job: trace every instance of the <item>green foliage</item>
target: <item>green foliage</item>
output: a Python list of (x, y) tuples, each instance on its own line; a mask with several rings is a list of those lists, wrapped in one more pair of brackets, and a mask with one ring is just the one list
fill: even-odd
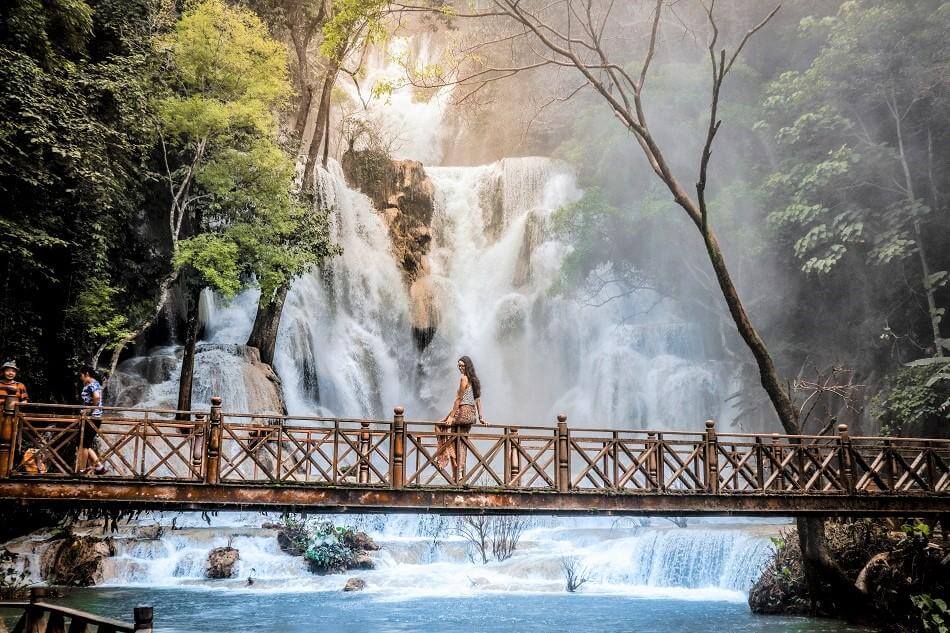
[(205, 233), (182, 241), (173, 261), (176, 267), (191, 266), (209, 286), (228, 298), (232, 297), (241, 289), (240, 268), (237, 246), (224, 236)]
[[(806, 71), (785, 73), (772, 83), (763, 105), (768, 118), (758, 128), (771, 131), (783, 159), (766, 184), (775, 208), (768, 219), (792, 241), (794, 252), (806, 273), (828, 274), (839, 268), (849, 252), (873, 264), (889, 264), (902, 261), (917, 252), (916, 223), (930, 220), (930, 209), (905, 183), (897, 131), (901, 131), (903, 144), (921, 144), (919, 133), (941, 115), (936, 105), (946, 97), (947, 84), (938, 80), (940, 60), (920, 52), (940, 50), (950, 18), (939, 2), (859, 0), (843, 3), (837, 16), (819, 21), (826, 43)], [(907, 153), (917, 188), (923, 190), (924, 156)], [(802, 24), (806, 30), (814, 30), (819, 22), (813, 19)]]
[(916, 543), (925, 544), (929, 539), (931, 533), (931, 529), (929, 525), (916, 519), (913, 523), (906, 523), (901, 526), (901, 531), (905, 540)]
[(335, 572), (345, 570), (354, 564), (356, 553), (346, 542), (344, 537), (351, 529), (335, 526), (329, 521), (314, 522), (289, 516), (284, 519), (284, 533), (293, 535), (294, 543), (299, 549), (305, 551), (303, 555), (313, 571), (320, 573)]
[(0, 206), (0, 267), (6, 280), (0, 309), (0, 353), (19, 360), (33, 397), (45, 399), (71, 397), (73, 369), (125, 326), (119, 316), (135, 313), (149, 296), (149, 282), (157, 268), (148, 234), (141, 230), (149, 210), (149, 156), (153, 143), (151, 97), (161, 91), (149, 37), (157, 22), (150, 0), (59, 0), (48, 2), (13, 0), (0, 6), (0, 194), (7, 203)]
[(331, 60), (342, 61), (362, 34), (366, 42), (375, 43), (383, 42), (387, 35), (383, 20), (384, 15), (383, 10), (389, 3), (385, 0), (332, 0), (331, 18), (323, 25), (324, 38), (319, 50), (323, 56)]
[(276, 122), (272, 110), (290, 94), (285, 50), (279, 42), (268, 35), (265, 26), (257, 16), (246, 10), (229, 6), (221, 0), (203, 0), (191, 5), (182, 16), (172, 33), (157, 39), (158, 49), (167, 55), (175, 73), (175, 93), (160, 99), (157, 106), (165, 132), (170, 135), (178, 135), (186, 142), (247, 129), (266, 135), (274, 133)]
[(27, 592), (29, 585), (29, 574), (27, 570), (21, 566), (17, 564), (17, 556), (5, 550), (0, 551), (0, 552), (0, 600), (11, 600), (23, 597)]
[(923, 631), (933, 631), (937, 633), (949, 633), (948, 620), (950, 620), (950, 610), (945, 600), (938, 598), (934, 598), (928, 594), (911, 595), (912, 604), (919, 610), (920, 624)]
[(947, 425), (950, 421), (950, 381), (944, 380), (942, 374), (946, 374), (948, 359), (931, 359), (940, 362), (911, 364), (901, 368), (888, 377), (879, 393), (874, 396), (871, 403), (871, 414), (880, 421), (882, 433), (892, 435), (921, 435), (936, 434), (945, 435), (948, 431)]
[(117, 300), (120, 293), (120, 289), (110, 285), (104, 280), (99, 278), (88, 279), (86, 284), (78, 294), (73, 309), (75, 318), (86, 330), (90, 336), (103, 341), (107, 344), (121, 339), (128, 334), (128, 318), (117, 310)]
[(220, 0), (203, 0), (188, 7), (171, 34), (158, 39), (158, 48), (166, 52), (176, 73), (175, 94), (162, 99), (158, 106), (164, 133), (175, 142), (183, 168), (196, 164), (192, 193), (194, 235), (181, 241), (172, 261), (176, 267), (190, 266), (202, 283), (230, 298), (253, 279), (257, 281), (265, 295), (272, 295), (276, 288), (332, 253), (326, 219), (309, 212), (294, 195), (294, 160), (276, 143), (277, 112), (290, 92), (285, 48), (268, 34), (262, 21), (249, 11), (229, 6)]

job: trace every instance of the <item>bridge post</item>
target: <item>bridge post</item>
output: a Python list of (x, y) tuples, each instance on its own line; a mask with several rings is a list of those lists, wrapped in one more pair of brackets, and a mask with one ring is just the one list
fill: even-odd
[(361, 428), (359, 438), (359, 447), (360, 451), (358, 471), (358, 484), (369, 484), (369, 466), (371, 437), (370, 430), (370, 423), (363, 420), (360, 424)]
[(205, 414), (198, 412), (195, 416), (195, 425), (193, 429), (192, 445), (191, 449), (192, 465), (193, 471), (197, 474), (201, 474), (201, 465), (204, 458), (207, 431), (206, 418)]
[(649, 480), (648, 484), (652, 482), (658, 492), (662, 487), (658, 477), (657, 455), (659, 451), (659, 444), (657, 440), (657, 434), (653, 432), (647, 432), (647, 443), (645, 447), (649, 452), (647, 459), (647, 469)]
[(888, 491), (895, 491), (895, 482), (896, 476), (892, 443), (890, 439), (885, 439), (883, 448), (885, 461), (885, 483), (886, 481)]
[(505, 485), (511, 485), (520, 477), (520, 453), (518, 450), (518, 443), (519, 441), (517, 428), (506, 427), (505, 431), (504, 464), (504, 469), (503, 478)]
[(222, 432), (222, 399), (217, 396), (211, 398), (211, 409), (209, 418), (208, 435), (206, 445), (206, 460), (205, 483), (210, 484), (216, 484), (220, 483), (220, 455)]
[(838, 429), (839, 436), (838, 441), (839, 475), (839, 480), (844, 491), (850, 494), (854, 492), (854, 488), (852, 458), (852, 445), (847, 424), (839, 424)]
[(13, 389), (3, 386), (4, 398), (2, 408), (2, 418), (0, 418), (0, 478), (8, 477), (14, 466), (15, 451), (14, 444), (16, 432), (16, 407), (17, 399)]
[(708, 419), (705, 423), (706, 430), (705, 435), (705, 454), (706, 476), (706, 483), (707, 491), (717, 495), (720, 487), (718, 461), (718, 442), (715, 427), (715, 421)]
[(778, 433), (772, 433), (772, 444), (771, 449), (773, 458), (772, 473), (774, 476), (776, 469), (779, 473), (773, 480), (777, 486), (778, 490), (785, 490), (784, 468), (781, 466), (783, 455), (780, 443), (780, 437)]
[(138, 606), (133, 609), (134, 632), (152, 633), (153, 629), (153, 606)]
[(395, 406), (394, 411), (391, 444), (392, 448), (390, 466), (390, 481), (392, 489), (402, 489), (405, 484), (405, 460), (406, 430), (404, 416), (404, 407), (400, 406)]
[(557, 483), (559, 492), (569, 492), (571, 485), (569, 431), (566, 423), (567, 417), (564, 413), (557, 416), (558, 423), (557, 428), (556, 455), (557, 467)]
[(755, 446), (754, 447), (756, 462), (756, 485), (759, 491), (764, 491), (765, 487), (764, 461), (765, 461), (764, 453), (765, 449), (762, 440), (761, 436), (756, 436), (754, 442)]

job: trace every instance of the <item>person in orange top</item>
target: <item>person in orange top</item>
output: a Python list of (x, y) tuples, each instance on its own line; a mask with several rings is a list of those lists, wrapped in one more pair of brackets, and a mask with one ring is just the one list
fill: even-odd
[(29, 401), (27, 390), (23, 383), (15, 381), (19, 370), (14, 360), (6, 361), (2, 366), (2, 371), (3, 377), (0, 381), (0, 387), (8, 394), (12, 391), (19, 403), (24, 404)]

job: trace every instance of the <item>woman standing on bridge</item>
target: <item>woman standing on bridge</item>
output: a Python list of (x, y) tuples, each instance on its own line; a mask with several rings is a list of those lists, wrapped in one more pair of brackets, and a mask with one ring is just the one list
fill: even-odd
[(461, 376), (455, 400), (451, 411), (436, 428), (438, 435), (437, 463), (442, 469), (451, 462), (453, 483), (458, 483), (464, 474), (467, 451), (464, 439), (474, 423), (487, 424), (482, 415), (481, 398), (481, 386), (470, 357), (462, 356), (458, 361), (458, 366)]

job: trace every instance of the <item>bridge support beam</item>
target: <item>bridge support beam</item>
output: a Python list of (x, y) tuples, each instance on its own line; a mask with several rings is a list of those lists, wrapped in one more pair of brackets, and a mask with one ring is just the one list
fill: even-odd
[(605, 494), (573, 491), (566, 494), (554, 490), (514, 492), (473, 489), (422, 489), (409, 487), (399, 490), (351, 486), (330, 486), (223, 484), (70, 480), (50, 481), (9, 479), (0, 481), (0, 517), (8, 507), (25, 505), (55, 509), (85, 507), (118, 509), (255, 511), (374, 512), (426, 512), (446, 514), (498, 514), (671, 516), (736, 515), (759, 516), (937, 516), (950, 514), (950, 495), (909, 494), (905, 492), (845, 495), (841, 494), (790, 494), (786, 492), (737, 494), (682, 493)]

